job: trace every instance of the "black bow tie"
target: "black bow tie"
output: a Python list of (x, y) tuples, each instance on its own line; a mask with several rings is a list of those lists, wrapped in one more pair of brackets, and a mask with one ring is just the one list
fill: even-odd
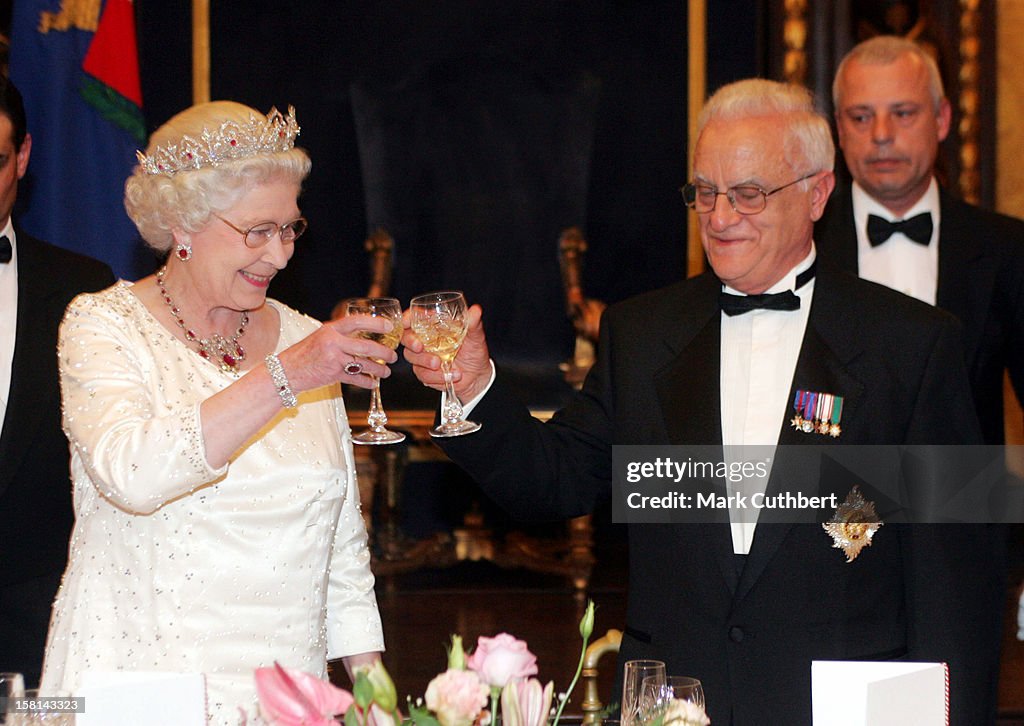
[(0, 237), (0, 264), (8, 263), (12, 257), (12, 247), (8, 237), (5, 235)]
[(891, 222), (875, 215), (868, 215), (867, 234), (872, 247), (878, 246), (888, 240), (891, 235), (897, 232), (903, 233), (906, 237), (919, 244), (927, 246), (930, 242), (933, 229), (933, 224), (930, 212), (926, 212), (907, 219), (895, 222)]
[[(764, 309), (786, 311), (792, 311), (800, 309), (800, 298), (791, 290), (786, 290), (781, 292), (752, 295), (735, 295), (721, 291), (719, 300), (721, 311), (730, 316), (740, 315), (755, 309)], [(814, 277), (816, 269), (816, 260), (812, 265), (797, 276), (795, 288), (799, 289)]]

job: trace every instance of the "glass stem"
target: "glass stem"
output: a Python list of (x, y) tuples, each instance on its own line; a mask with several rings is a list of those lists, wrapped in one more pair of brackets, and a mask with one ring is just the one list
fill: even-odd
[(442, 372), (444, 377), (446, 397), (444, 409), (442, 412), (445, 424), (453, 424), (458, 422), (462, 419), (463, 413), (463, 408), (455, 392), (451, 363), (442, 359), (441, 364)]
[(374, 384), (371, 394), (371, 398), (367, 421), (372, 430), (377, 433), (383, 432), (388, 419), (383, 408), (380, 392), (380, 379), (373, 376)]

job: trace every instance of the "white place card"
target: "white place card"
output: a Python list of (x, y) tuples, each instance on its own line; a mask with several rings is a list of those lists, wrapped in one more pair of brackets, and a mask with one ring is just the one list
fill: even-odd
[(193, 673), (143, 672), (103, 672), (93, 671), (83, 674), (82, 685), (74, 695), (84, 697), (84, 712), (76, 715), (76, 726), (188, 726), (206, 726), (206, 697), (205, 680), (202, 674)]
[(880, 661), (812, 661), (812, 709), (814, 726), (905, 726), (912, 723), (916, 726), (948, 726), (948, 666), (944, 663), (923, 663)]

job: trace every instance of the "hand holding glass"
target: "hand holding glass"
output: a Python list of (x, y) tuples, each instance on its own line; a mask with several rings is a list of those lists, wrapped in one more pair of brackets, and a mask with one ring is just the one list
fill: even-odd
[[(353, 333), (354, 337), (371, 340), (393, 350), (397, 349), (403, 330), (401, 304), (396, 298), (353, 298), (346, 303), (346, 315), (363, 315), (386, 318), (392, 322), (392, 329), (385, 333), (363, 330)], [(353, 443), (367, 445), (391, 444), (401, 442), (406, 438), (404, 434), (386, 429), (387, 417), (383, 407), (380, 392), (380, 378), (373, 377), (374, 384), (371, 393), (371, 398), (367, 421), (371, 428), (352, 436)], [(375, 361), (384, 365), (383, 360)]]
[(442, 411), (442, 423), (428, 432), (435, 437), (451, 437), (475, 432), (481, 428), (481, 424), (463, 420), (463, 407), (455, 392), (452, 374), (452, 364), (462, 344), (467, 332), (465, 317), (467, 306), (462, 292), (447, 291), (424, 294), (413, 298), (411, 302), (411, 314), (412, 328), (423, 344), (426, 351), (439, 357), (445, 384), (445, 404)]
[(664, 662), (657, 660), (630, 660), (625, 663), (620, 719), (622, 726), (633, 726), (639, 722), (639, 713), (641, 702), (641, 691), (644, 680), (649, 677), (664, 683), (666, 675), (666, 667)]

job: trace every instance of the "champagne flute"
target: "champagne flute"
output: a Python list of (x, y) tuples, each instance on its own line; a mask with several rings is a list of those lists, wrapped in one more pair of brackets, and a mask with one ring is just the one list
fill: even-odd
[(462, 405), (456, 394), (452, 378), (452, 364), (464, 340), (467, 330), (465, 320), (466, 302), (462, 292), (444, 291), (425, 294), (413, 298), (411, 302), (412, 328), (424, 345), (425, 350), (440, 357), (445, 386), (445, 400), (442, 412), (442, 423), (428, 432), (435, 437), (451, 437), (475, 432), (481, 428), (480, 423), (464, 420)]
[(641, 705), (642, 687), (645, 679), (649, 677), (664, 682), (666, 677), (666, 666), (664, 662), (659, 660), (629, 660), (624, 665), (624, 676), (622, 694), (620, 722), (623, 726), (633, 726), (639, 723), (639, 717)]
[[(401, 302), (394, 298), (353, 298), (346, 302), (346, 315), (364, 315), (387, 318), (392, 324), (391, 330), (385, 333), (363, 330), (353, 333), (354, 337), (371, 340), (394, 350), (398, 347), (403, 330)], [(374, 445), (398, 443), (406, 439), (404, 434), (386, 429), (387, 417), (383, 407), (380, 392), (380, 379), (374, 375), (367, 421), (370, 428), (352, 436), (353, 444)], [(375, 359), (379, 364), (384, 364), (383, 360)]]

